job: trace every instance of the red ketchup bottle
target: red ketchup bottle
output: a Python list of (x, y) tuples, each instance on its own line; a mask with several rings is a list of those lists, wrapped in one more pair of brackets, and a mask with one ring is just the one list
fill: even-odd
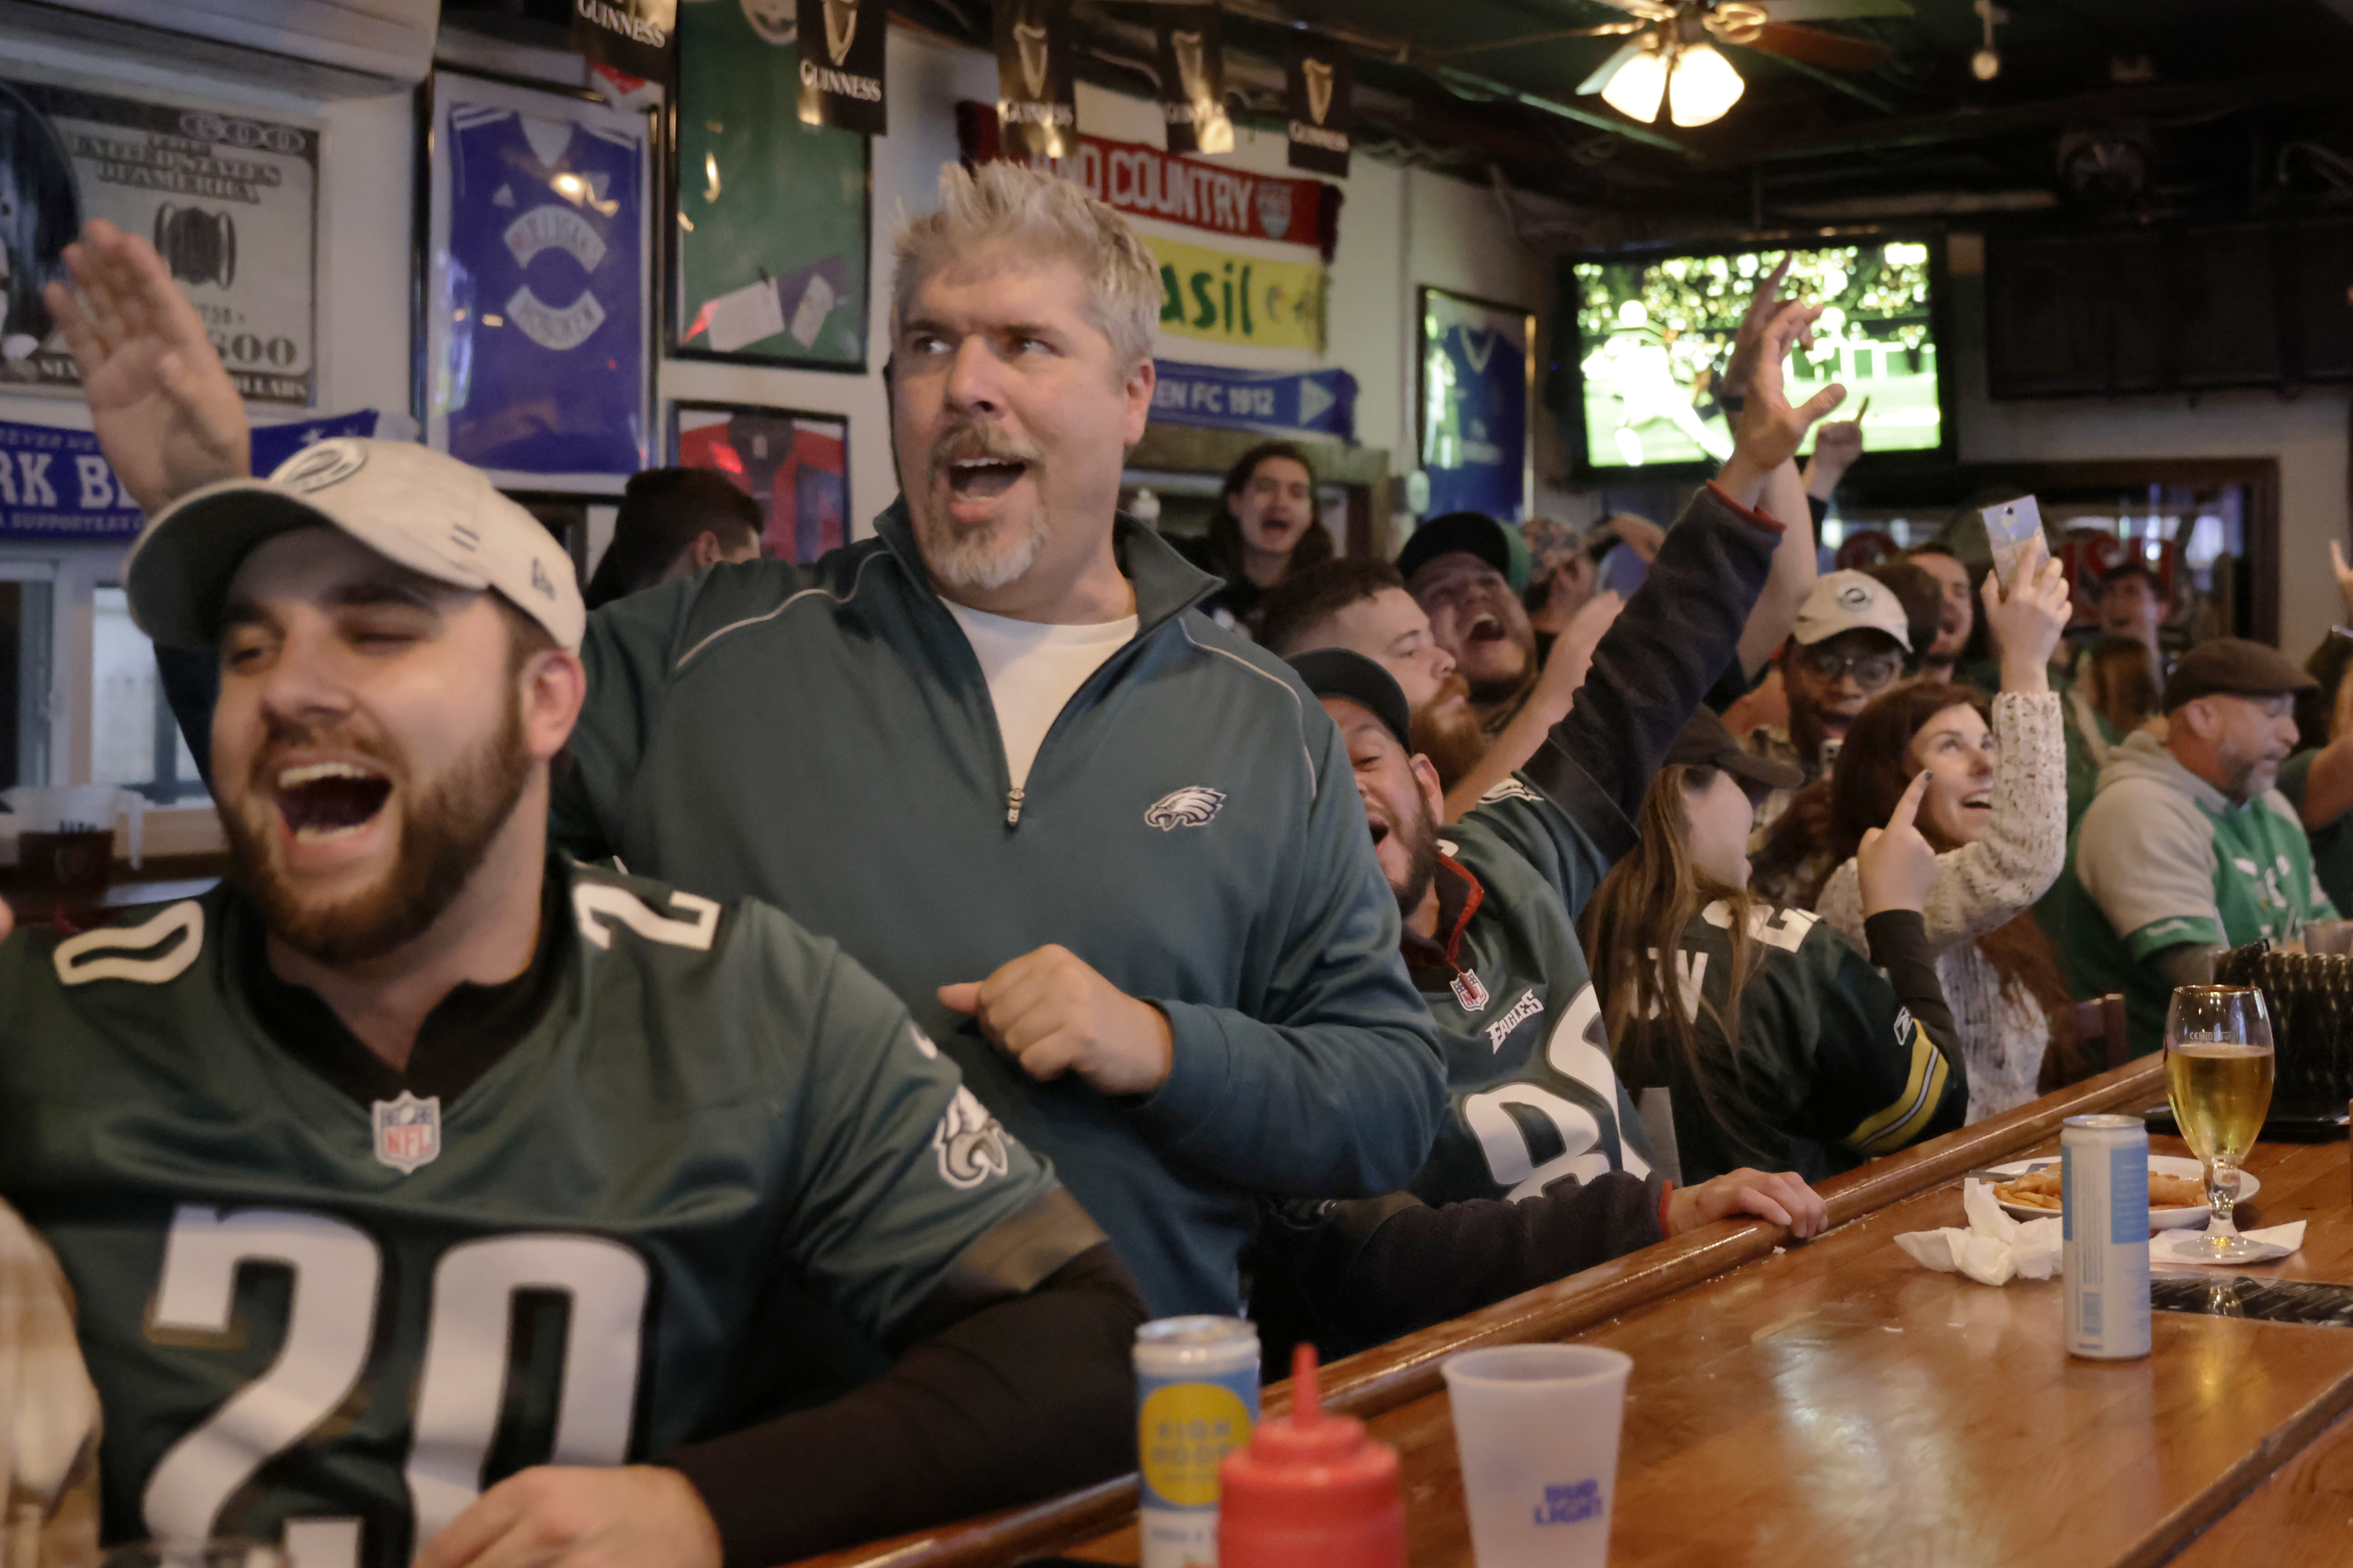
[(1405, 1568), (1404, 1511), (1399, 1490), (1399, 1462), (1394, 1447), (1367, 1439), (1362, 1421), (1320, 1413), (1314, 1347), (1302, 1343), (1295, 1352), (1292, 1412), (1286, 1416), (1260, 1422), (1248, 1446), (1227, 1456), (1222, 1464), (1218, 1544), (1219, 1568)]

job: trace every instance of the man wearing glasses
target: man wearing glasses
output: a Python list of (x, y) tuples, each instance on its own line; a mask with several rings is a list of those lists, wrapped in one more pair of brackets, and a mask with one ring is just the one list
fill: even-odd
[[(1901, 678), (1910, 648), (1906, 614), (1893, 590), (1862, 571), (1841, 570), (1821, 576), (1800, 609), (1779, 662), (1789, 710), (1787, 723), (1758, 726), (1745, 741), (1752, 754), (1799, 766), (1808, 784), (1828, 773), (1850, 726), (1868, 703)], [(1808, 846), (1771, 830), (1791, 803), (1795, 790), (1775, 790), (1759, 807), (1751, 840), (1752, 886), (1775, 901), (1809, 903), (1803, 861)]]

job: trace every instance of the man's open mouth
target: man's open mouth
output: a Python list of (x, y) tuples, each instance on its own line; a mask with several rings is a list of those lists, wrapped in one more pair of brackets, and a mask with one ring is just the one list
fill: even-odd
[(1389, 825), (1380, 816), (1368, 814), (1368, 825), (1374, 847), (1377, 849), (1390, 833)]
[(955, 460), (948, 465), (947, 470), (950, 486), (957, 499), (988, 500), (1003, 496), (1020, 479), (1029, 465), (1017, 458), (989, 457)]
[(1471, 624), (1465, 634), (1467, 641), (1475, 643), (1502, 641), (1507, 638), (1508, 633), (1500, 619), (1492, 615), (1482, 614)]
[(337, 761), (304, 764), (280, 769), (274, 778), (274, 798), (292, 837), (299, 843), (319, 843), (359, 832), (381, 812), (393, 788), (388, 777), (361, 764)]

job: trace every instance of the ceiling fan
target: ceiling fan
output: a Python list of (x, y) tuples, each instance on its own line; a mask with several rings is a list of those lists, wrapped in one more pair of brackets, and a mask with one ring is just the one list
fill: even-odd
[(1746, 83), (1712, 39), (1834, 69), (1868, 70), (1888, 57), (1889, 49), (1870, 41), (1805, 26), (1805, 22), (1851, 17), (1912, 15), (1910, 0), (1599, 0), (1629, 16), (1627, 20), (1578, 30), (1575, 36), (1628, 36), (1627, 41), (1577, 88), (1578, 94), (1596, 94), (1632, 120), (1654, 122), (1663, 100), (1677, 126), (1705, 125), (1722, 117), (1741, 98)]

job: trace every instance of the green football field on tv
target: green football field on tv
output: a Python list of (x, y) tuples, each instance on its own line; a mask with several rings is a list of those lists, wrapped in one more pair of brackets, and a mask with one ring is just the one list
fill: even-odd
[[(1597, 470), (1713, 463), (1730, 454), (1734, 433), (1715, 395), (1740, 321), (1759, 282), (1785, 251), (1778, 247), (1631, 259), (1576, 260), (1566, 281), (1574, 310), (1576, 342), (1567, 346), (1581, 384), (1585, 466)], [(1810, 345), (1794, 350), (1784, 368), (1790, 402), (1796, 405), (1835, 380), (1849, 390), (1838, 417), (1852, 418), (1869, 398), (1863, 426), (1865, 452), (1935, 450), (1946, 443), (1931, 289), (1933, 251), (1926, 241), (1897, 239), (1794, 249), (1782, 297), (1827, 305)]]

